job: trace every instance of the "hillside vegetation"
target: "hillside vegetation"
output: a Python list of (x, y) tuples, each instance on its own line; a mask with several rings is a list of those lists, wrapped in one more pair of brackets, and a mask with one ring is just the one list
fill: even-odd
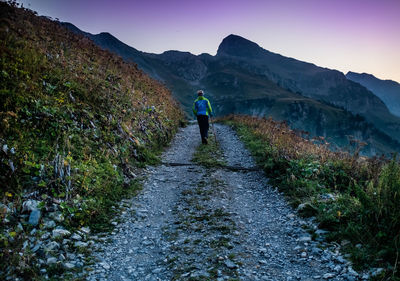
[[(395, 156), (392, 160), (359, 157), (359, 143), (354, 143), (353, 154), (345, 152), (332, 152), (323, 138), (306, 139), (302, 138), (300, 133), (292, 130), (283, 122), (277, 122), (271, 119), (262, 119), (245, 116), (231, 116), (222, 120), (234, 127), (254, 156), (259, 165), (263, 168), (269, 177), (272, 185), (276, 186), (288, 196), (290, 202), (305, 216), (315, 216), (321, 228), (329, 230), (327, 236), (328, 240), (337, 241), (347, 252), (351, 253), (353, 261), (359, 268), (382, 267), (387, 269), (386, 273), (381, 273), (379, 280), (399, 280), (400, 276), (398, 270), (399, 265), (400, 221), (400, 166)], [(316, 239), (319, 234), (313, 234)]]
[[(0, 238), (0, 275), (19, 276), (27, 279), (34, 278), (43, 264), (36, 263), (36, 255), (31, 248), (42, 243), (39, 237), (45, 232), (44, 222), (49, 214), (58, 215), (57, 226), (71, 230), (87, 226), (96, 231), (110, 229), (109, 218), (113, 215), (115, 202), (139, 189), (137, 177), (139, 168), (148, 163), (157, 163), (157, 152), (170, 141), (183, 118), (183, 114), (169, 92), (162, 85), (141, 72), (135, 64), (125, 62), (119, 57), (101, 49), (85, 37), (77, 35), (49, 19), (37, 16), (31, 11), (0, 2), (0, 66), (0, 174), (1, 190), (0, 217), (1, 221)], [(39, 216), (38, 222), (31, 216), (34, 209)], [(28, 241), (28, 234), (34, 237)]]

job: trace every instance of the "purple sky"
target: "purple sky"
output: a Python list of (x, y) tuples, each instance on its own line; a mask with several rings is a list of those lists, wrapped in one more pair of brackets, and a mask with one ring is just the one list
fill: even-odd
[(195, 54), (206, 52), (214, 55), (222, 39), (230, 34), (237, 34), (255, 42), (265, 49), (287, 56), (345, 72), (350, 71), (371, 73), (382, 79), (390, 79), (400, 82), (400, 0), (142, 0), (19, 0), (24, 6), (37, 11), (41, 15), (46, 15), (72, 23), (84, 31), (95, 33), (107, 31), (134, 48), (147, 52), (160, 53), (167, 50), (189, 51)]

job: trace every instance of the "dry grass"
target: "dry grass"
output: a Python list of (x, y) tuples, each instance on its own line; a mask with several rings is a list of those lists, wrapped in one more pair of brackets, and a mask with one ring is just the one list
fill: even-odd
[[(142, 166), (157, 162), (157, 154), (172, 138), (183, 119), (183, 113), (169, 91), (163, 85), (147, 76), (132, 63), (126, 63), (119, 57), (101, 49), (88, 39), (74, 34), (50, 19), (39, 17), (29, 10), (17, 8), (15, 4), (0, 2), (0, 198), (1, 204), (0, 221), (0, 279), (7, 276), (13, 279), (41, 280), (40, 268), (36, 265), (37, 256), (29, 251), (30, 247), (22, 248), (32, 228), (21, 216), (21, 203), (29, 199), (39, 200), (43, 216), (55, 204), (64, 216), (63, 226), (71, 230), (84, 226), (90, 226), (93, 231), (102, 231), (111, 229), (110, 220), (116, 212), (115, 205), (124, 197), (134, 194), (140, 187), (136, 178)], [(51, 279), (62, 280), (63, 268), (49, 269)], [(35, 228), (42, 230), (43, 226), (40, 222)], [(20, 221), (23, 231), (17, 226)]]
[(400, 166), (395, 155), (394, 159), (359, 157), (359, 151), (363, 144), (352, 139), (354, 146), (353, 153), (341, 151), (331, 151), (329, 143), (323, 138), (309, 138), (306, 132), (292, 131), (285, 122), (278, 122), (271, 119), (242, 116), (230, 116), (220, 120), (233, 126), (254, 156), (258, 164), (263, 167), (270, 179), (270, 183), (276, 186), (287, 195), (288, 200), (295, 206), (306, 202), (307, 209), (303, 209), (302, 214), (308, 216), (315, 216), (321, 228), (330, 230), (328, 238), (339, 243), (344, 240), (352, 241), (343, 250), (352, 254), (352, 259), (358, 268), (383, 267), (387, 270), (381, 274), (379, 280), (399, 280), (399, 271), (400, 217)]
[(308, 159), (317, 160), (321, 163), (326, 163), (332, 161), (341, 161), (353, 171), (355, 176), (367, 172), (369, 177), (376, 181), (378, 175), (383, 165), (389, 161), (383, 157), (373, 157), (369, 158), (360, 156), (359, 152), (365, 144), (354, 139), (350, 139), (350, 143), (354, 146), (350, 150), (351, 152), (341, 150), (333, 151), (329, 142), (323, 137), (309, 137), (309, 133), (304, 131), (292, 130), (286, 122), (282, 121), (276, 121), (271, 118), (261, 118), (242, 115), (233, 115), (220, 119), (221, 121), (237, 123), (251, 129), (252, 133), (269, 145), (273, 151), (272, 156), (278, 159), (294, 160), (303, 159)]

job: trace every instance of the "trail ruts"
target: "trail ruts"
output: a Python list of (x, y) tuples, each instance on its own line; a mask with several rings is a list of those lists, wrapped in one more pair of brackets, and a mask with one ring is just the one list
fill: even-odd
[(162, 157), (163, 164), (148, 169), (148, 176), (141, 193), (136, 197), (124, 202), (125, 209), (113, 234), (109, 236), (110, 242), (99, 246), (99, 251), (95, 253), (97, 261), (89, 275), (88, 280), (327, 280), (356, 280), (356, 276), (348, 270), (349, 264), (334, 248), (321, 249), (301, 227), (306, 224), (288, 205), (281, 194), (267, 184), (268, 180), (256, 166), (250, 155), (236, 135), (230, 128), (222, 125), (215, 125), (226, 166), (207, 169), (191, 162), (192, 155), (200, 141), (197, 125), (190, 125), (179, 133), (171, 146)]

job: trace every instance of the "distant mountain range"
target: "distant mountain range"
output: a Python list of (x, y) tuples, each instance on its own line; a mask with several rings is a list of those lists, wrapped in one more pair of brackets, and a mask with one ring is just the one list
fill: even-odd
[(360, 84), (364, 86), (371, 91), (381, 99), (386, 105), (390, 111), (392, 113), (397, 116), (400, 116), (400, 84), (394, 81), (390, 80), (381, 80), (370, 74), (364, 73), (361, 74), (353, 72), (348, 72), (346, 75), (347, 79), (351, 80)]
[(369, 143), (363, 152), (370, 155), (377, 153), (387, 153), (400, 150), (400, 118), (392, 114), (382, 100), (365, 87), (346, 78), (343, 73), (314, 65), (267, 51), (255, 43), (236, 35), (230, 35), (222, 40), (215, 57), (208, 54), (194, 55), (188, 52), (168, 51), (161, 54), (152, 54), (139, 51), (123, 43), (109, 33), (91, 34), (82, 31), (70, 23), (60, 23), (76, 33), (81, 34), (91, 39), (101, 47), (119, 55), (124, 59), (135, 63), (146, 73), (166, 84), (190, 117), (192, 104), (197, 89), (204, 89), (206, 94), (210, 99), (217, 115), (236, 114), (247, 114), (266, 117), (271, 116), (278, 120), (287, 120), (292, 128), (308, 131), (313, 135), (323, 136), (339, 146), (348, 145), (348, 135)]

